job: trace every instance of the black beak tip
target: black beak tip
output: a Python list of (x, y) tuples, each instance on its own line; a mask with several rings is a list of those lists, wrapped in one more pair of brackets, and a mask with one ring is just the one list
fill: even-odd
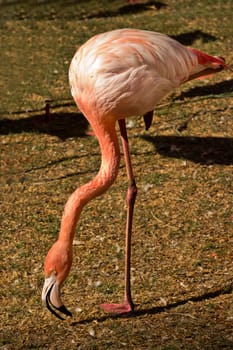
[(66, 305), (62, 305), (61, 307), (55, 309), (62, 313), (66, 315), (67, 316), (72, 317), (72, 313), (64, 306)]
[(67, 316), (72, 317), (72, 313), (64, 306), (66, 305), (62, 305), (59, 307), (57, 307), (52, 304), (50, 300), (50, 296), (51, 292), (53, 286), (52, 285), (48, 292), (46, 296), (46, 305), (49, 311), (60, 320), (64, 320), (64, 318), (60, 316), (60, 314), (58, 312)]

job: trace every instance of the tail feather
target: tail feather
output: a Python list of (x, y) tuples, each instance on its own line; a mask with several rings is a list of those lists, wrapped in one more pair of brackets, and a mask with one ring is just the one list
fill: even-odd
[(216, 66), (221, 66), (224, 68), (229, 68), (226, 64), (224, 58), (215, 56), (212, 56), (208, 54), (204, 53), (203, 52), (193, 48), (189, 48), (195, 55), (196, 53), (196, 55), (198, 59), (198, 63), (201, 65), (207, 66), (209, 65), (213, 67)]
[(225, 62), (225, 59), (221, 57), (216, 56), (212, 56), (203, 52), (193, 48), (189, 48), (190, 51), (196, 55), (198, 61), (199, 67), (198, 71), (197, 71), (190, 75), (189, 80), (196, 79), (205, 79), (206, 77), (210, 77), (214, 74), (224, 69), (227, 69), (233, 71)]

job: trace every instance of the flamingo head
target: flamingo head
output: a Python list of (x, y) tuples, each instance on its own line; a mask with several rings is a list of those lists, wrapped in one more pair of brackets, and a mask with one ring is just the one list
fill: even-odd
[(71, 267), (72, 261), (72, 248), (67, 244), (57, 241), (51, 248), (48, 253), (45, 260), (44, 267), (45, 280), (42, 292), (42, 300), (43, 304), (47, 307), (50, 312), (63, 321), (64, 318), (60, 316), (60, 313), (69, 316), (73, 316), (69, 310), (68, 311), (62, 302), (61, 297), (61, 287), (69, 272)]

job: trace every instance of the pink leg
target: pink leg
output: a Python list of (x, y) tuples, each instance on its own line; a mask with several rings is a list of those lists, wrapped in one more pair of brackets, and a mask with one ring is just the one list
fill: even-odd
[(124, 302), (120, 304), (102, 304), (101, 306), (105, 312), (121, 315), (122, 314), (131, 314), (134, 310), (134, 306), (131, 295), (130, 274), (131, 247), (132, 223), (134, 206), (136, 198), (137, 193), (137, 189), (133, 173), (129, 149), (125, 120), (121, 119), (119, 123), (124, 154), (125, 160), (128, 179), (129, 182), (128, 187), (126, 199), (127, 203), (127, 212), (126, 235), (126, 240), (125, 263), (125, 295)]

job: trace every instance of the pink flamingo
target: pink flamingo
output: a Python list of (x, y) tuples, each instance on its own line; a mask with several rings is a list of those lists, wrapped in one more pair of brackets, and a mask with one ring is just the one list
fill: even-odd
[(160, 33), (131, 29), (120, 29), (96, 35), (79, 48), (72, 60), (69, 71), (69, 79), (74, 100), (91, 125), (94, 132), (99, 142), (102, 156), (101, 165), (98, 173), (91, 181), (76, 189), (66, 203), (61, 223), (60, 233), (57, 240), (48, 252), (44, 266), (45, 280), (41, 298), (50, 311), (58, 317), (63, 319), (59, 313), (72, 316), (61, 301), (60, 289), (70, 270), (72, 262), (72, 245), (78, 220), (82, 209), (90, 200), (104, 193), (116, 179), (120, 161), (120, 150), (115, 125), (118, 121), (122, 141), (127, 173), (129, 184), (126, 198), (128, 207), (127, 212), (126, 236), (125, 271), (125, 294), (123, 303), (117, 304), (101, 304), (104, 311), (115, 314), (128, 314), (133, 313), (134, 307), (131, 294), (130, 281), (130, 264), (131, 236), (133, 212), (137, 189), (131, 163), (125, 122), (125, 118), (132, 116), (144, 116), (147, 130), (151, 124), (154, 106), (166, 95), (184, 82), (220, 71), (225, 68), (229, 68), (223, 58), (208, 55), (192, 48), (187, 48), (171, 38)]

